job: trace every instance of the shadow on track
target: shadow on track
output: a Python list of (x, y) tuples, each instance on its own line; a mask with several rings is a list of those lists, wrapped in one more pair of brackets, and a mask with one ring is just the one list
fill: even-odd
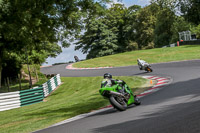
[(137, 75), (149, 74), (149, 72), (140, 72), (142, 73), (137, 73), (132, 76)]
[[(131, 118), (124, 122), (110, 125), (94, 129), (93, 130), (94, 133), (100, 132), (103, 133), (113, 133), (111, 132), (119, 133), (123, 132), (124, 133), (132, 133), (130, 132), (143, 133), (170, 133), (195, 133), (200, 132), (200, 104), (200, 89), (197, 88), (200, 86), (200, 78), (194, 79), (183, 82), (177, 82), (165, 87), (159, 91), (155, 93), (153, 93), (148, 96), (148, 101), (144, 97), (142, 101), (142, 105), (138, 106), (142, 112), (138, 112), (139, 116), (134, 117), (130, 115)], [(159, 96), (160, 91), (166, 91), (171, 93), (169, 94)], [(150, 97), (152, 97), (153, 101), (149, 101)], [(179, 89), (179, 91), (176, 90)]]

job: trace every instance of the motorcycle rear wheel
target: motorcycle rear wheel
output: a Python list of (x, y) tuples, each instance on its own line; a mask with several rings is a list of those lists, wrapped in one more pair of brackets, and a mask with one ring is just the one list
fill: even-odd
[(109, 99), (110, 102), (113, 107), (120, 111), (125, 111), (127, 107), (127, 104), (124, 100), (124, 99), (118, 97), (110, 96)]

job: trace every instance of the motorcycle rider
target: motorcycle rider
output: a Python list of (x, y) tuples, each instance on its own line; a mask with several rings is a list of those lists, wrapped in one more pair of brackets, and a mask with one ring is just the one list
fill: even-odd
[[(124, 86), (126, 83), (122, 80), (112, 79), (112, 75), (109, 73), (105, 73), (103, 77), (104, 77), (104, 78), (101, 84), (101, 88), (107, 86), (111, 87), (112, 86), (118, 84), (119, 84), (120, 87), (118, 87), (118, 91), (126, 96), (126, 97), (130, 95), (128, 94), (130, 93), (126, 92), (126, 90)], [(136, 95), (134, 95), (134, 98), (136, 103), (140, 103), (140, 102)], [(128, 91), (131, 89), (128, 87), (127, 90)]]
[[(125, 90), (124, 86), (126, 83), (122, 80), (112, 79), (112, 75), (109, 73), (105, 73), (103, 77), (104, 77), (104, 78), (101, 84), (101, 88), (107, 86), (111, 87), (112, 86), (118, 84), (119, 84), (120, 87), (118, 89), (119, 92), (122, 93), (126, 93)], [(129, 88), (128, 89), (129, 91)]]
[(150, 66), (147, 62), (138, 58), (137, 60), (138, 64), (140, 70), (144, 70), (145, 69), (145, 65)]

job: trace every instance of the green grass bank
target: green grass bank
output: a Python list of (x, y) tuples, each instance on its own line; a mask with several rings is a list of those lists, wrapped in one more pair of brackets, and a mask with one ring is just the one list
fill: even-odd
[[(61, 77), (63, 84), (48, 97), (43, 100), (45, 101), (35, 104), (11, 110), (0, 112), (0, 125), (1, 133), (26, 133), (36, 131), (36, 130), (45, 128), (53, 124), (80, 114), (89, 112), (100, 108), (105, 106), (109, 104), (108, 100), (104, 99), (99, 93), (100, 84), (102, 80), (102, 77)], [(150, 86), (149, 84), (149, 80), (140, 77), (130, 76), (130, 77), (123, 76), (121, 77), (113, 77), (116, 79), (121, 79), (125, 81), (134, 91), (138, 93), (146, 87)]]
[(178, 61), (196, 59), (200, 59), (200, 45), (184, 45), (186, 46), (175, 47), (159, 48), (144, 50), (142, 50), (127, 52), (124, 53), (107, 56), (96, 58), (79, 62), (73, 64), (73, 67), (79, 68), (98, 67), (105, 67), (109, 66), (116, 67), (123, 66), (136, 65), (137, 63), (137, 58), (143, 59), (149, 63), (158, 63), (165, 62)]

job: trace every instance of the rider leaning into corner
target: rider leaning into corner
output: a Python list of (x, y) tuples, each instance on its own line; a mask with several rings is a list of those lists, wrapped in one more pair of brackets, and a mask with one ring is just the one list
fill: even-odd
[[(124, 86), (126, 84), (123, 80), (113, 79), (112, 80), (112, 75), (109, 73), (105, 73), (103, 77), (104, 77), (104, 78), (101, 84), (101, 88), (107, 86), (111, 87), (112, 86), (118, 84), (119, 84), (120, 87), (118, 87), (118, 91), (123, 94), (125, 95), (129, 95), (128, 94), (125, 89)], [(135, 94), (134, 97), (137, 102), (138, 99), (138, 97), (137, 99)], [(130, 90), (130, 88), (127, 89)]]
[(138, 64), (140, 70), (144, 70), (145, 69), (145, 65), (149, 65), (150, 66), (147, 62), (138, 58), (137, 60)]

